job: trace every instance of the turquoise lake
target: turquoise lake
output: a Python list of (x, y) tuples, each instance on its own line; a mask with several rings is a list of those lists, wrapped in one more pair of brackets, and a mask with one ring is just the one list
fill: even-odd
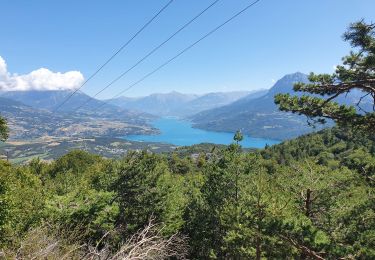
[[(223, 144), (227, 145), (233, 142), (234, 133), (230, 133), (209, 131), (193, 128), (191, 123), (187, 121), (183, 121), (175, 118), (162, 118), (153, 122), (152, 125), (160, 130), (161, 134), (157, 135), (134, 135), (124, 136), (123, 138), (131, 141), (167, 143), (179, 146), (185, 146), (202, 143), (206, 143)], [(244, 140), (240, 144), (246, 148), (264, 148), (266, 144), (271, 145), (279, 143), (279, 141), (275, 140), (259, 138), (255, 138), (248, 136), (244, 136)]]

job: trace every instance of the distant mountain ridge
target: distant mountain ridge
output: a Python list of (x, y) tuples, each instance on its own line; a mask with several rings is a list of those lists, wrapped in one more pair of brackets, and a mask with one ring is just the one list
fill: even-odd
[[(306, 93), (293, 91), (293, 87), (296, 82), (309, 83), (308, 75), (299, 72), (286, 75), (276, 82), (274, 85), (267, 93), (260, 97), (254, 98), (245, 97), (237, 101), (225, 106), (200, 112), (190, 117), (193, 122), (195, 127), (209, 130), (234, 132), (240, 129), (245, 133), (255, 137), (271, 138), (280, 140), (292, 138), (327, 127), (332, 125), (332, 123), (325, 125), (319, 125), (315, 128), (308, 126), (306, 117), (290, 113), (279, 111), (278, 107), (274, 102), (274, 96), (279, 93), (288, 93), (294, 95), (300, 96)], [(356, 105), (363, 95), (360, 91), (354, 91), (349, 93), (345, 93), (335, 99), (336, 102), (347, 105)], [(371, 112), (371, 103), (368, 97), (361, 101), (361, 108)]]
[(304, 117), (284, 112), (279, 111), (274, 102), (274, 96), (278, 93), (294, 93), (293, 86), (295, 82), (308, 82), (308, 76), (302, 73), (298, 72), (293, 74), (289, 74), (278, 80), (268, 92), (260, 97), (254, 98), (249, 98), (245, 97), (229, 105), (210, 110), (204, 111), (191, 117), (195, 127), (209, 130), (234, 132), (240, 129), (245, 133), (255, 137), (269, 138), (281, 140), (291, 138), (315, 130), (308, 126)]
[(208, 93), (203, 95), (187, 94), (183, 94), (175, 91), (168, 93), (158, 93), (143, 97), (136, 98), (122, 97), (116, 99), (108, 100), (109, 103), (126, 109), (140, 111), (160, 116), (178, 116), (183, 117), (195, 114), (201, 111), (226, 105), (231, 103), (247, 95), (261, 95), (265, 93), (264, 89), (250, 92), (246, 91), (220, 92)]
[(169, 93), (158, 93), (152, 94), (148, 96), (136, 98), (120, 97), (116, 99), (108, 100), (106, 101), (110, 104), (115, 105), (124, 109), (133, 110), (144, 112), (160, 116), (168, 116), (172, 115), (175, 110), (179, 109), (181, 105), (186, 103), (196, 98), (198, 96), (189, 94), (184, 94), (174, 91)]
[[(156, 93), (143, 97), (121, 97), (110, 100), (100, 100), (92, 98), (81, 91), (76, 92), (66, 103), (59, 108), (59, 112), (75, 112), (83, 103), (88, 102), (77, 112), (86, 113), (91, 113), (100, 106), (100, 112), (115, 113), (122, 111), (130, 112), (131, 111), (136, 114), (145, 113), (156, 116), (175, 116), (184, 117), (195, 114), (201, 111), (223, 106), (229, 104), (246, 96), (258, 97), (263, 95), (267, 91), (263, 90), (250, 91), (215, 92), (202, 95), (190, 94), (185, 94), (174, 91), (167, 93)], [(42, 91), (33, 90), (31, 91), (16, 91), (0, 92), (0, 97), (6, 98), (17, 101), (34, 108), (52, 111), (66, 100), (73, 92), (69, 90), (64, 90)]]
[[(41, 91), (33, 90), (31, 91), (12, 91), (0, 93), (0, 96), (3, 97), (21, 102), (22, 103), (29, 106), (40, 109), (53, 110), (58, 106), (69, 96), (74, 92), (70, 90), (61, 90)], [(70, 112), (77, 108), (85, 102), (91, 98), (82, 92), (78, 91), (60, 108), (61, 111)], [(92, 109), (97, 107), (103, 104), (103, 102), (95, 99), (91, 99), (89, 103), (83, 108), (88, 109)]]
[[(121, 120), (119, 121), (143, 126), (156, 117), (165, 116), (175, 116), (190, 119), (195, 127), (215, 131), (221, 131), (234, 132), (240, 129), (245, 133), (255, 137), (259, 137), (282, 140), (292, 138), (321, 128), (314, 129), (307, 125), (306, 117), (280, 111), (274, 101), (274, 96), (278, 93), (287, 93), (299, 95), (304, 94), (293, 90), (294, 82), (308, 82), (308, 75), (298, 72), (286, 75), (276, 82), (270, 90), (259, 90), (250, 92), (242, 91), (209, 93), (204, 95), (184, 94), (175, 91), (168, 93), (157, 93), (144, 97), (135, 98), (125, 97), (104, 101), (93, 99), (77, 113), (71, 113), (91, 97), (79, 91), (65, 104), (61, 108), (58, 114), (65, 114), (76, 117), (75, 119), (91, 117), (92, 119)], [(12, 92), (1, 92), (0, 96), (7, 99), (1, 99), (3, 111), (7, 112), (10, 117), (16, 118), (18, 113), (22, 112), (25, 119), (29, 113), (30, 117), (42, 116), (45, 124), (52, 113), (42, 113), (41, 110), (51, 111), (70, 95), (72, 91), (14, 91)], [(335, 100), (341, 104), (352, 105), (357, 103), (364, 94), (359, 91), (354, 91), (348, 94), (344, 93)], [(370, 111), (372, 102), (369, 97), (362, 99), (361, 109)], [(23, 109), (14, 110), (18, 107)], [(10, 102), (14, 103), (7, 106)], [(29, 121), (24, 119), (25, 123)]]

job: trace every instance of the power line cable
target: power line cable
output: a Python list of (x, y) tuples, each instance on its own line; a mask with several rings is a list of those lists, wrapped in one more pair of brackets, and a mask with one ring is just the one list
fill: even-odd
[(124, 72), (122, 73), (112, 81), (94, 95), (91, 97), (90, 95), (86, 101), (75, 109), (74, 108), (74, 112), (85, 106), (85, 105), (91, 101), (96, 97), (115, 83), (144, 61), (163, 46), (164, 45), (171, 40), (182, 31), (186, 28), (197, 19), (201, 16), (212, 7), (220, 1), (221, 0), (215, 0), (208, 6), (199, 13), (185, 24), (181, 27), (174, 33), (164, 41), (139, 60), (132, 66)]
[(53, 111), (53, 113), (57, 112), (60, 108), (78, 92), (84, 86), (94, 77), (111, 61), (125, 48), (147, 27), (175, 0), (169, 0), (156, 14), (139, 29), (128, 41), (124, 44), (103, 64), (82, 84), (76, 89), (67, 97), (63, 100), (61, 104), (56, 107)]
[(110, 99), (107, 101), (102, 101), (104, 102), (93, 111), (95, 111), (107, 104), (108, 104), (110, 100), (116, 98), (120, 96), (124, 93), (140, 83), (158, 71), (183, 54), (187, 51), (212, 34), (236, 18), (256, 4), (262, 0), (256, 0), (238, 12), (234, 15), (218, 26), (190, 45), (184, 49), (176, 55), (168, 60), (164, 63), (152, 71), (145, 75), (140, 79), (132, 84), (122, 91), (118, 93)]

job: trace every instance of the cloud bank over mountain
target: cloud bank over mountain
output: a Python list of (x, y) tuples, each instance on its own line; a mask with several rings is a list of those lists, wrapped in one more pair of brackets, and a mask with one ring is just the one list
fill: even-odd
[(69, 71), (64, 73), (51, 71), (45, 68), (41, 68), (33, 71), (28, 74), (20, 75), (13, 73), (8, 72), (6, 63), (4, 59), (0, 55), (0, 91), (18, 91), (41, 90), (71, 90), (76, 88), (80, 86), (83, 82), (84, 78), (81, 72), (77, 71)]

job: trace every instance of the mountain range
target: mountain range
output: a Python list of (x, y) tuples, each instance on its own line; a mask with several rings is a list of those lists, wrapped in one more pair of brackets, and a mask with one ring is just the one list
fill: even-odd
[[(228, 105), (213, 109), (200, 112), (190, 117), (195, 127), (209, 130), (234, 132), (239, 130), (254, 137), (271, 138), (280, 140), (292, 138), (332, 125), (332, 121), (325, 125), (317, 125), (315, 129), (308, 125), (306, 117), (279, 111), (277, 106), (274, 102), (274, 96), (279, 93), (287, 93), (301, 97), (302, 93), (294, 92), (293, 87), (294, 83), (299, 82), (308, 83), (308, 75), (298, 72), (286, 75), (275, 83), (273, 87), (265, 94), (260, 97), (255, 98), (251, 96), (244, 97)], [(347, 105), (356, 105), (363, 95), (360, 91), (356, 91), (343, 94), (335, 99), (336, 102)], [(362, 100), (361, 107), (365, 110), (370, 111), (371, 101), (367, 98)]]
[(92, 98), (80, 91), (78, 91), (72, 95), (74, 91), (68, 90), (40, 91), (35, 90), (29, 91), (12, 91), (4, 92), (0, 93), (0, 96), (6, 98), (18, 101), (26, 105), (39, 109), (43, 109), (51, 111), (55, 110), (67, 97), (72, 96), (64, 105), (59, 108), (59, 111), (66, 112), (72, 112), (79, 108), (84, 102), (90, 101), (78, 111), (82, 112), (86, 112), (91, 111), (96, 108), (102, 106), (100, 111), (107, 110), (110, 112), (114, 112), (119, 108), (114, 106), (106, 104), (102, 101)]
[(136, 98), (122, 97), (115, 99), (108, 100), (107, 102), (125, 109), (139, 111), (160, 116), (173, 116), (184, 117), (195, 114), (202, 111), (226, 105), (248, 95), (256, 95), (260, 96), (265, 93), (264, 89), (251, 92), (244, 91), (224, 92), (218, 92), (201, 95), (191, 94), (183, 94), (175, 91), (168, 93), (156, 93), (148, 96)]
[[(204, 95), (185, 94), (174, 92), (163, 94), (154, 94), (141, 98), (128, 98), (124, 97), (110, 101), (103, 101), (91, 98), (83, 92), (77, 91), (55, 114), (54, 111), (68, 96), (72, 95), (72, 91), (9, 91), (0, 93), (0, 112), (8, 121), (11, 131), (11, 139), (23, 139), (38, 138), (44, 136), (97, 136), (123, 136), (127, 134), (146, 133), (156, 133), (156, 129), (152, 129), (148, 124), (158, 116), (172, 116), (191, 115), (197, 112), (229, 103), (249, 93), (247, 92), (211, 93)], [(91, 101), (79, 110), (76, 109), (89, 99)]]
[[(143, 132), (146, 128), (148, 133), (156, 133), (148, 126), (152, 119), (164, 116), (174, 116), (191, 120), (194, 127), (214, 131), (234, 132), (240, 130), (253, 137), (258, 137), (281, 140), (295, 137), (316, 130), (309, 126), (304, 116), (279, 111), (274, 102), (274, 96), (278, 93), (286, 93), (302, 95), (293, 91), (294, 82), (308, 82), (308, 76), (299, 72), (285, 76), (276, 82), (273, 87), (267, 90), (207, 93), (203, 95), (187, 94), (176, 92), (152, 94), (148, 96), (136, 98), (126, 97), (103, 101), (91, 98), (82, 92), (75, 93), (69, 101), (56, 113), (51, 112), (73, 92), (69, 91), (17, 91), (0, 93), (0, 102), (1, 114), (6, 116), (18, 132), (17, 137), (30, 137), (44, 134), (63, 135), (64, 131), (56, 131), (56, 129), (64, 129), (73, 121), (76, 127), (70, 127), (69, 134), (88, 134), (102, 135), (101, 127), (106, 128), (105, 135), (113, 133), (130, 133)], [(361, 100), (361, 109), (370, 111), (371, 101), (369, 97), (361, 99), (362, 95), (360, 91), (342, 94), (336, 99), (339, 103), (350, 105), (356, 104)], [(87, 100), (91, 101), (77, 112), (76, 109)], [(99, 123), (95, 127), (95, 122)], [(318, 125), (318, 129), (323, 127)]]
[[(261, 96), (267, 91), (259, 90), (251, 92), (244, 91), (224, 92), (209, 93), (203, 95), (189, 94), (185, 94), (174, 91), (167, 93), (155, 93), (147, 96), (134, 98), (130, 97), (121, 97), (114, 99), (104, 101), (92, 98), (80, 91), (71, 96), (73, 92), (68, 90), (50, 91), (34, 91), (12, 91), (0, 93), (0, 97), (6, 98), (20, 102), (28, 106), (39, 109), (44, 109), (50, 111), (54, 111), (67, 97), (72, 96), (63, 106), (59, 107), (59, 111), (69, 113), (75, 112), (92, 114), (95, 111), (99, 113), (107, 112), (107, 114), (118, 114), (119, 112), (128, 113), (132, 112), (136, 114), (144, 113), (156, 116), (175, 116), (184, 117), (192, 115), (202, 111), (226, 105), (231, 103), (241, 98), (249, 95), (256, 96)], [(97, 111), (95, 110), (99, 107), (101, 108)], [(80, 106), (86, 102), (82, 107)]]
[(260, 97), (255, 98), (249, 97), (245, 97), (231, 104), (214, 109), (201, 112), (191, 117), (190, 117), (195, 127), (209, 130), (234, 132), (240, 130), (246, 134), (256, 137), (279, 139), (280, 140), (294, 137), (312, 131), (307, 125), (306, 120), (301, 116), (291, 114), (279, 111), (274, 102), (274, 96), (278, 93), (293, 93), (292, 87), (295, 82), (308, 82), (307, 76), (301, 73), (289, 74), (277, 81), (273, 87), (266, 93)]

